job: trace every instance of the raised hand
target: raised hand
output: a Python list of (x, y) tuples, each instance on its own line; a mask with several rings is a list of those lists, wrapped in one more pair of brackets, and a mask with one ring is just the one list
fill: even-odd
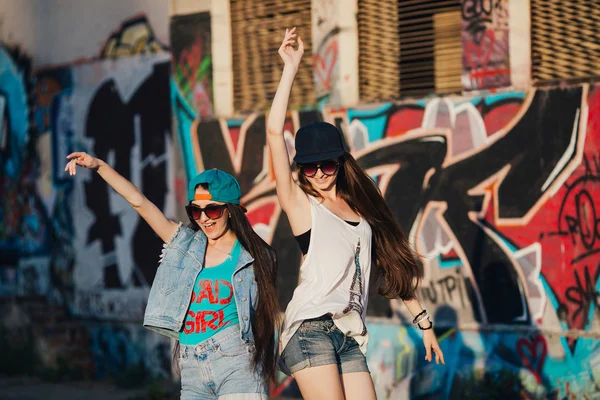
[(100, 163), (98, 159), (84, 152), (74, 152), (65, 157), (71, 160), (66, 164), (65, 171), (69, 171), (69, 175), (76, 175), (76, 166), (78, 165), (87, 168), (96, 170), (100, 165)]
[[(289, 65), (297, 69), (299, 65), (303, 55), (304, 51), (304, 47), (302, 39), (296, 33), (296, 29), (295, 27), (291, 29), (287, 29), (282, 43), (278, 51), (286, 66)], [(297, 36), (298, 49), (294, 49), (293, 45), (294, 45), (296, 41)]]

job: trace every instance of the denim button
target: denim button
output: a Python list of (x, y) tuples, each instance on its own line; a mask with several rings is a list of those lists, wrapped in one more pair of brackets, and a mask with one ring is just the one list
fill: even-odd
[(238, 282), (242, 282), (242, 278), (239, 278), (238, 276), (237, 280)]
[(247, 298), (246, 297), (242, 297), (242, 301), (245, 301), (243, 302), (247, 301)]
[(245, 316), (243, 317), (244, 321), (248, 321), (248, 316)]

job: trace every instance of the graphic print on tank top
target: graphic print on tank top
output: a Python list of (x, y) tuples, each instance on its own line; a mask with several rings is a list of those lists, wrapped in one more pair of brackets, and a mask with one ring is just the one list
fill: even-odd
[[(350, 288), (350, 293), (349, 302), (347, 306), (343, 311), (344, 314), (347, 314), (351, 311), (356, 311), (361, 317), (363, 313), (363, 307), (362, 300), (363, 292), (362, 275), (360, 263), (360, 239), (359, 237), (355, 253), (355, 271)], [(367, 332), (366, 326), (363, 321), (361, 335), (364, 336)]]

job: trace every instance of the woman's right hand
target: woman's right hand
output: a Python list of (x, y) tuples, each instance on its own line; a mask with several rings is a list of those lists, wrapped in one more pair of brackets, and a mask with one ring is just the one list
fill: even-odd
[(291, 66), (297, 70), (303, 55), (304, 51), (304, 47), (302, 39), (298, 35), (297, 39), (298, 45), (298, 49), (294, 50), (293, 46), (295, 42), (297, 34), (295, 33), (296, 29), (295, 27), (291, 29), (287, 29), (282, 43), (278, 51), (286, 66)]
[(74, 152), (65, 157), (70, 160), (65, 167), (65, 171), (69, 171), (70, 175), (76, 175), (76, 166), (79, 165), (79, 166), (95, 170), (99, 168), (100, 164), (100, 160), (84, 152)]

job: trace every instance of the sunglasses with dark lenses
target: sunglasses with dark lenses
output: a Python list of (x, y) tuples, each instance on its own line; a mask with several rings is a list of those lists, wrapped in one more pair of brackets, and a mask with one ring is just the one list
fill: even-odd
[(339, 166), (339, 162), (334, 160), (328, 160), (323, 162), (315, 163), (309, 163), (298, 165), (302, 170), (303, 174), (308, 177), (314, 177), (319, 169), (321, 170), (324, 175), (330, 176), (335, 174), (338, 170)]
[(193, 204), (190, 204), (185, 207), (188, 217), (193, 221), (200, 219), (203, 211), (207, 217), (207, 218), (215, 220), (221, 218), (226, 207), (226, 205), (209, 205), (203, 208)]

